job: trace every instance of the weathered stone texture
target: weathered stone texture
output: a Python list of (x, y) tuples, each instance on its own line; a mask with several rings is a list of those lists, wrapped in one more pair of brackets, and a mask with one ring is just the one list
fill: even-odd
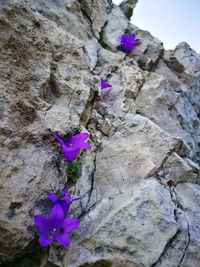
[[(65, 267), (153, 267), (200, 267), (199, 249), (200, 245), (200, 232), (199, 228), (200, 214), (200, 141), (200, 56), (183, 41), (173, 50), (165, 51), (161, 42), (148, 32), (130, 24), (128, 19), (137, 1), (124, 1), (119, 8), (109, 0), (89, 0), (79, 1), (69, 0), (33, 1), (3, 0), (0, 6), (0, 75), (1, 115), (0, 130), (1, 134), (0, 231), (0, 255), (1, 263), (12, 262), (34, 249), (35, 231), (33, 221), (34, 214), (49, 212), (50, 204), (46, 199), (47, 192), (56, 191), (64, 185), (66, 177), (64, 159), (52, 133), (59, 130), (65, 136), (86, 130), (91, 133), (92, 150), (83, 153), (82, 162), (82, 175), (72, 189), (76, 194), (81, 196), (80, 202), (73, 204), (71, 214), (81, 217), (81, 225), (72, 236), (72, 244), (70, 249), (52, 247), (48, 254), (49, 263)], [(125, 32), (135, 32), (142, 42), (127, 56), (121, 51), (119, 36)], [(107, 80), (114, 87), (106, 97), (98, 96), (99, 76)], [(47, 267), (45, 257), (42, 266)]]

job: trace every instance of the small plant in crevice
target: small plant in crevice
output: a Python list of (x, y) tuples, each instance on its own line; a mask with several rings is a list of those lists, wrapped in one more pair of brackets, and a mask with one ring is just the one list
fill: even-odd
[[(81, 221), (76, 218), (69, 218), (68, 215), (71, 204), (75, 201), (79, 200), (81, 198), (73, 198), (66, 188), (64, 188), (56, 193), (48, 193), (48, 198), (52, 201), (53, 205), (48, 216), (41, 214), (34, 216), (35, 225), (40, 235), (39, 242), (42, 247), (48, 246), (55, 241), (65, 246), (70, 246), (70, 239), (69, 232), (74, 231), (79, 225)], [(55, 131), (54, 135), (56, 139), (60, 142), (64, 156), (67, 161), (67, 176), (74, 184), (81, 175), (81, 163), (79, 158), (78, 160), (78, 156), (82, 149), (91, 149), (91, 146), (85, 141), (89, 138), (89, 134), (85, 133), (80, 133), (69, 138), (65, 140)]]
[(81, 160), (82, 159), (78, 158), (77, 159), (70, 163), (67, 162), (66, 165), (67, 184), (71, 185), (76, 183), (79, 177), (80, 178), (82, 174), (82, 167)]
[(76, 183), (77, 179), (81, 177), (82, 171), (81, 159), (78, 157), (81, 151), (84, 149), (88, 150), (91, 149), (91, 145), (86, 142), (86, 141), (89, 137), (89, 133), (80, 133), (73, 136), (65, 140), (56, 132), (54, 134), (56, 139), (61, 143), (62, 150), (65, 158), (67, 162), (66, 163), (66, 167), (67, 183), (71, 185)]
[(70, 239), (69, 232), (74, 231), (79, 225), (81, 221), (76, 218), (69, 218), (68, 215), (71, 204), (75, 201), (81, 198), (73, 198), (67, 189), (63, 188), (60, 192), (59, 197), (57, 194), (51, 193), (48, 194), (48, 198), (52, 201), (53, 205), (52, 209), (47, 217), (41, 214), (34, 216), (35, 225), (38, 230), (40, 235), (39, 242), (42, 247), (45, 247), (49, 245), (53, 242), (56, 241), (65, 246), (70, 246)]
[(42, 215), (37, 215), (34, 217), (36, 228), (39, 230), (40, 234), (40, 245), (43, 247), (50, 245), (52, 242), (57, 241), (61, 244), (65, 246), (69, 246), (70, 244), (70, 238), (68, 233), (74, 230), (79, 226), (80, 222), (78, 219), (74, 218), (65, 218), (64, 215), (63, 210), (60, 204), (55, 204), (51, 210), (51, 211), (48, 217), (46, 217)]
[[(80, 224), (80, 220), (76, 218), (70, 218), (68, 217), (70, 206), (74, 201), (77, 201), (81, 198), (73, 198), (66, 188), (64, 188), (56, 193), (48, 193), (48, 197), (51, 201), (53, 205), (48, 216), (44, 216), (43, 214), (35, 215), (34, 218), (35, 225), (39, 233), (39, 242), (42, 247), (47, 247), (52, 243), (56, 241), (61, 244), (67, 247), (70, 246), (70, 238), (69, 233), (77, 228)], [(67, 184), (71, 185), (76, 183), (78, 178), (80, 178), (82, 174), (82, 169), (81, 160), (79, 156), (82, 150), (87, 150), (91, 149), (91, 145), (87, 143), (89, 137), (89, 133), (80, 133), (72, 136), (64, 140), (58, 132), (53, 132), (56, 139), (61, 145), (62, 151), (64, 156), (66, 160), (66, 166)], [(140, 39), (137, 39), (135, 34), (122, 34), (120, 38), (122, 50), (127, 53), (131, 52)], [(99, 95), (103, 97), (109, 94), (112, 87), (112, 85), (106, 82), (104, 79), (100, 78), (100, 84), (98, 88)], [(24, 260), (24, 264), (19, 267), (25, 267), (32, 264), (28, 258)]]

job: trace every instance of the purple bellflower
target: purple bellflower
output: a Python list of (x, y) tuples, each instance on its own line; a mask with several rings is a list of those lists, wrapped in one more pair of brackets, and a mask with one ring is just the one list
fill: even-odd
[(102, 89), (110, 88), (113, 86), (109, 84), (105, 82), (106, 81), (101, 78), (100, 80), (101, 88)]
[(101, 95), (104, 96), (108, 95), (112, 87), (112, 85), (108, 83), (104, 82), (106, 81), (101, 78), (100, 81), (101, 91)]
[(85, 150), (91, 149), (91, 146), (87, 143), (84, 141), (89, 138), (89, 134), (85, 133), (80, 133), (69, 138), (65, 140), (56, 132), (54, 134), (56, 139), (61, 143), (63, 153), (67, 161), (70, 162), (74, 161), (77, 157), (81, 149), (87, 149)]
[(128, 53), (132, 51), (132, 50), (135, 46), (140, 40), (141, 39), (136, 39), (136, 35), (134, 34), (126, 35), (128, 34), (124, 34), (120, 36), (121, 45), (123, 50), (123, 51)]
[(54, 204), (59, 204), (61, 207), (63, 211), (64, 217), (65, 218), (67, 217), (70, 206), (73, 202), (80, 199), (80, 197), (76, 198), (73, 198), (69, 192), (68, 193), (67, 189), (63, 188), (60, 192), (61, 193), (61, 197), (58, 197), (58, 195), (53, 193), (49, 193), (48, 196), (48, 197), (53, 203)]
[(34, 216), (35, 225), (38, 230), (39, 230), (40, 234), (40, 245), (43, 247), (50, 245), (53, 241), (56, 241), (60, 243), (65, 246), (69, 246), (70, 244), (70, 237), (68, 233), (74, 230), (79, 226), (80, 222), (78, 219), (74, 218), (64, 218), (63, 210), (59, 204), (55, 204), (53, 208), (51, 210), (50, 214), (48, 218), (42, 215), (38, 215)]

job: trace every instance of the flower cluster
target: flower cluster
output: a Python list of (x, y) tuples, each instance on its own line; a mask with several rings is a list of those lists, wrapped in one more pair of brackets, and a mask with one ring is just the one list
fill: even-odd
[[(81, 198), (73, 198), (65, 188), (60, 191), (59, 195), (52, 193), (48, 193), (48, 198), (52, 201), (53, 205), (48, 217), (41, 215), (36, 215), (34, 218), (36, 228), (40, 231), (40, 245), (43, 247), (50, 245), (54, 241), (58, 242), (65, 246), (70, 246), (70, 237), (68, 233), (74, 230), (79, 226), (80, 222), (77, 218), (68, 218), (69, 209), (71, 204), (75, 201)], [(75, 171), (79, 168), (78, 167), (76, 160), (81, 150), (87, 150), (91, 149), (91, 145), (86, 142), (89, 137), (89, 133), (80, 133), (70, 137), (64, 140), (57, 131), (53, 134), (57, 140), (61, 145), (64, 156), (68, 163), (68, 167), (72, 167), (68, 169), (70, 174), (75, 177), (79, 177)], [(127, 53), (130, 53), (140, 39), (137, 39), (135, 34), (122, 34), (120, 38), (122, 50)], [(112, 85), (106, 82), (104, 79), (100, 78), (101, 95), (104, 96), (110, 92)]]
[[(72, 231), (78, 227), (80, 223), (79, 219), (73, 218), (68, 218), (68, 214), (71, 204), (75, 201), (81, 198), (72, 198), (71, 194), (64, 188), (60, 191), (58, 195), (54, 193), (49, 193), (48, 197), (54, 205), (50, 212), (48, 218), (43, 215), (36, 215), (34, 218), (36, 228), (40, 231), (40, 244), (42, 247), (50, 245), (54, 241), (58, 242), (65, 246), (70, 246), (70, 238), (68, 233)], [(89, 149), (92, 147), (85, 141), (89, 138), (89, 134), (85, 133), (80, 133), (69, 138), (65, 140), (56, 132), (54, 134), (56, 139), (61, 143), (62, 150), (65, 157), (68, 162), (71, 163), (76, 159), (79, 153), (83, 149)]]
[(34, 218), (36, 228), (40, 231), (40, 245), (43, 247), (50, 245), (54, 241), (58, 242), (65, 246), (70, 246), (70, 237), (68, 233), (76, 229), (80, 225), (80, 220), (73, 218), (67, 218), (70, 206), (72, 202), (77, 200), (81, 198), (75, 198), (73, 199), (69, 192), (65, 189), (62, 189), (60, 193), (60, 197), (53, 193), (48, 193), (48, 198), (52, 201), (54, 205), (50, 212), (48, 218), (43, 215), (36, 215)]

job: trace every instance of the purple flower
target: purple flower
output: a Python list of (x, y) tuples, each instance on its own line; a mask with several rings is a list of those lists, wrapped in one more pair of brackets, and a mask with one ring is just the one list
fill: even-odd
[(81, 149), (91, 149), (91, 146), (87, 143), (84, 141), (89, 138), (89, 134), (85, 133), (80, 133), (69, 138), (65, 140), (56, 132), (54, 134), (56, 139), (61, 143), (63, 153), (65, 157), (68, 162), (71, 162), (76, 159), (77, 156)]
[(135, 45), (136, 44), (138, 43), (140, 39), (136, 39), (136, 35), (134, 34), (126, 35), (128, 34), (122, 34), (120, 38), (123, 51), (129, 53), (127, 52), (131, 52)]
[(101, 92), (102, 97), (103, 96), (107, 96), (109, 93), (112, 87), (112, 85), (108, 83), (104, 82), (106, 81), (101, 78), (100, 80)]
[(106, 81), (101, 78), (100, 80), (101, 88), (101, 89), (110, 88), (113, 86), (105, 82)]
[(52, 204), (59, 204), (61, 207), (63, 211), (64, 217), (66, 218), (68, 214), (68, 213), (71, 203), (75, 201), (80, 199), (80, 197), (76, 198), (73, 198), (69, 192), (64, 188), (59, 192), (61, 193), (61, 197), (58, 197), (57, 194), (51, 193), (48, 194), (48, 198), (54, 203)]
[(53, 241), (57, 241), (63, 245), (65, 246), (69, 246), (70, 244), (70, 236), (67, 234), (77, 228), (79, 226), (80, 222), (78, 219), (74, 218), (64, 218), (63, 210), (59, 204), (56, 204), (51, 210), (50, 214), (48, 218), (42, 215), (38, 215), (34, 216), (35, 225), (38, 230), (39, 230), (40, 234), (40, 245), (43, 247), (47, 246), (53, 242)]

